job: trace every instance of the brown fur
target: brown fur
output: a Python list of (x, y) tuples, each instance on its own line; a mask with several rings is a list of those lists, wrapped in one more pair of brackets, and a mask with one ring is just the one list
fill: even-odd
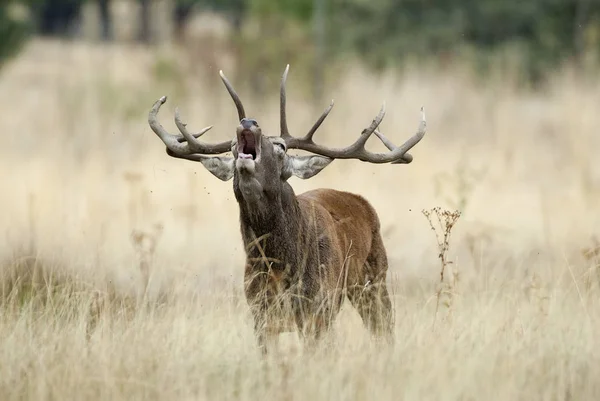
[(253, 177), (262, 182), (264, 196), (258, 200), (247, 200), (240, 188), (240, 182), (245, 180), (237, 170), (234, 176), (234, 191), (240, 207), (241, 231), (247, 254), (245, 273), (245, 293), (253, 314), (258, 342), (263, 351), (267, 351), (267, 341), (282, 332), (297, 329), (310, 346), (328, 330), (340, 309), (345, 295), (360, 314), (366, 327), (375, 335), (383, 335), (391, 342), (393, 338), (393, 310), (385, 282), (388, 267), (386, 253), (381, 236), (379, 220), (373, 207), (363, 198), (355, 194), (329, 189), (316, 189), (297, 196), (285, 178), (280, 178), (281, 167), (276, 162), (270, 141), (262, 140), (262, 170), (257, 170)]

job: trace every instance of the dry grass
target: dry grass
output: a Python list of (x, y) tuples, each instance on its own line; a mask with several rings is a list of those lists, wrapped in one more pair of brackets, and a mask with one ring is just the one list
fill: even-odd
[[(94, 47), (37, 41), (0, 74), (0, 131), (4, 135), (0, 152), (0, 222), (6, 238), (0, 244), (2, 295), (0, 303), (0, 399), (177, 399), (222, 400), (295, 399), (302, 400), (545, 399), (597, 399), (599, 395), (600, 275), (596, 237), (599, 233), (600, 167), (597, 161), (600, 83), (581, 80), (568, 71), (560, 72), (545, 94), (518, 93), (508, 78), (483, 85), (475, 84), (466, 70), (454, 68), (444, 72), (410, 69), (400, 76), (373, 77), (357, 68), (344, 74), (328, 92), (337, 104), (317, 139), (328, 144), (346, 144), (368, 124), (384, 99), (389, 110), (381, 129), (398, 142), (417, 129), (419, 105), (426, 105), (429, 133), (413, 152), (416, 161), (407, 166), (377, 166), (338, 160), (311, 181), (291, 180), (297, 191), (324, 186), (365, 194), (379, 212), (390, 257), (390, 283), (394, 293), (397, 346), (391, 351), (374, 348), (353, 309), (345, 306), (336, 323), (336, 345), (310, 358), (302, 355), (294, 335), (284, 336), (282, 357), (260, 361), (241, 287), (243, 257), (236, 204), (230, 184), (216, 180), (198, 164), (168, 158), (147, 125), (146, 114), (153, 101), (165, 93), (171, 97), (160, 116), (164, 126), (173, 129), (173, 107), (178, 105), (191, 127), (215, 126), (209, 137), (216, 140), (231, 136), (236, 113), (214, 70), (213, 83), (199, 78), (185, 59), (171, 51), (157, 55), (134, 47)], [(436, 293), (440, 284), (438, 245), (421, 210), (439, 207), (462, 212), (443, 257), (461, 277), (452, 286), (452, 303), (440, 304), (436, 320)], [(308, 129), (317, 115), (299, 94), (291, 67), (289, 95), (290, 123), (296, 133)], [(271, 131), (278, 127), (277, 96), (253, 106), (251, 93), (242, 93), (249, 112)]]

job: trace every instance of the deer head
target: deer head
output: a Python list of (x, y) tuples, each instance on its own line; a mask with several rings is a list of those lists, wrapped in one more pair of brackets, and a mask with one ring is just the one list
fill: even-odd
[[(225, 75), (220, 71), (221, 78), (237, 108), (239, 119), (235, 138), (230, 141), (214, 144), (207, 144), (197, 139), (213, 127), (209, 126), (192, 135), (181, 120), (178, 109), (175, 113), (175, 122), (182, 135), (178, 136), (170, 134), (157, 122), (157, 113), (166, 100), (164, 96), (157, 101), (150, 111), (148, 121), (151, 128), (166, 145), (168, 154), (173, 157), (199, 162), (216, 177), (224, 181), (228, 181), (235, 176), (235, 185), (243, 195), (249, 197), (271, 192), (293, 175), (303, 179), (311, 178), (320, 172), (335, 159), (355, 159), (372, 163), (406, 164), (412, 162), (412, 156), (407, 152), (421, 140), (427, 130), (423, 108), (421, 108), (421, 120), (417, 132), (401, 146), (396, 146), (377, 130), (385, 114), (385, 104), (369, 126), (363, 130), (356, 142), (344, 148), (329, 148), (316, 144), (313, 140), (313, 136), (333, 108), (333, 101), (311, 128), (303, 137), (294, 137), (290, 135), (287, 125), (286, 112), (286, 82), (289, 69), (288, 64), (281, 80), (280, 99), (280, 136), (266, 136), (255, 119), (247, 118), (242, 102)], [(373, 153), (365, 149), (365, 144), (372, 134), (376, 135), (388, 149), (388, 153)], [(301, 149), (313, 154), (306, 156), (294, 156), (286, 154), (288, 149)], [(229, 152), (234, 156), (206, 156)]]

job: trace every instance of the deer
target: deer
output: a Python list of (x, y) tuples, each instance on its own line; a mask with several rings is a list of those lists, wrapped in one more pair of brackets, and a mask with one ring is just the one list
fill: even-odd
[[(379, 113), (353, 144), (343, 148), (330, 148), (315, 143), (312, 138), (333, 108), (334, 100), (303, 137), (293, 137), (288, 129), (286, 114), (286, 84), (289, 68), (288, 63), (282, 76), (280, 88), (280, 133), (276, 136), (266, 136), (256, 119), (248, 118), (241, 100), (222, 70), (218, 72), (237, 109), (239, 120), (233, 139), (218, 143), (203, 142), (198, 139), (214, 126), (209, 126), (192, 135), (181, 119), (179, 109), (175, 109), (174, 121), (182, 135), (169, 134), (158, 121), (157, 114), (167, 99), (165, 95), (154, 103), (148, 115), (148, 124), (163, 143), (169, 156), (199, 163), (221, 181), (233, 180), (233, 191), (239, 207), (240, 229), (245, 251), (244, 293), (253, 320), (257, 346), (265, 356), (275, 344), (280, 333), (296, 331), (307, 349), (312, 350), (330, 329), (346, 297), (360, 315), (363, 325), (372, 336), (389, 344), (394, 345), (394, 313), (387, 285), (388, 261), (379, 218), (373, 206), (360, 195), (328, 188), (319, 188), (296, 195), (288, 180), (293, 176), (302, 179), (314, 177), (336, 159), (353, 159), (376, 164), (410, 164), (414, 158), (408, 153), (426, 134), (426, 122), (423, 106), (417, 132), (399, 147), (394, 144), (377, 129), (385, 116), (385, 101)], [(365, 145), (373, 133), (390, 152), (376, 153), (366, 150)], [(287, 154), (290, 149), (306, 151), (308, 155)]]

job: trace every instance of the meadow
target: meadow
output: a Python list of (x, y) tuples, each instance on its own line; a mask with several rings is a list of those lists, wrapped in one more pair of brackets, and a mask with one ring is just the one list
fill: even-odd
[[(388, 111), (380, 129), (393, 141), (400, 144), (417, 130), (420, 105), (426, 106), (428, 134), (412, 151), (415, 160), (409, 165), (372, 165), (356, 161), (336, 161), (312, 180), (289, 179), (297, 194), (319, 186), (351, 191), (365, 196), (378, 211), (390, 260), (389, 284), (394, 296), (396, 346), (392, 349), (376, 348), (347, 301), (336, 321), (333, 345), (311, 356), (305, 355), (295, 334), (282, 335), (279, 354), (263, 360), (256, 347), (249, 311), (242, 292), (243, 252), (232, 183), (219, 181), (198, 164), (170, 158), (147, 124), (147, 113), (156, 98), (170, 96), (159, 116), (164, 127), (176, 133), (172, 115), (176, 105), (193, 131), (214, 124), (206, 140), (222, 140), (233, 136), (237, 113), (218, 77), (220, 67), (232, 78), (235, 66), (229, 58), (210, 60), (187, 58), (183, 49), (164, 49), (159, 52), (122, 44), (108, 46), (36, 40), (0, 72), (0, 205), (0, 268), (0, 399), (223, 400), (434, 400), (591, 400), (600, 397), (600, 241), (600, 165), (597, 160), (600, 82), (567, 68), (556, 72), (547, 88), (534, 92), (520, 87), (509, 71), (501, 71), (485, 80), (478, 79), (463, 65), (441, 69), (420, 65), (376, 76), (356, 66), (346, 70), (324, 92), (337, 103), (316, 137), (323, 144), (345, 147), (369, 124), (384, 100)], [(303, 134), (327, 105), (311, 104), (290, 66), (287, 118), (293, 135)], [(460, 212), (444, 252), (444, 282), (440, 282), (441, 263), (436, 235), (423, 211), (436, 209)], [(273, 134), (279, 125), (277, 91), (264, 101), (254, 100), (251, 91), (239, 90), (248, 112)], [(368, 148), (383, 149), (374, 139)]]

